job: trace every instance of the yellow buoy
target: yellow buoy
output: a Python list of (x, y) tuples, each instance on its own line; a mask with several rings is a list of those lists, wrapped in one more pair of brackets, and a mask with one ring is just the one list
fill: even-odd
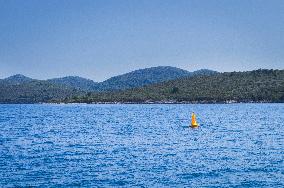
[(196, 116), (195, 113), (192, 113), (192, 117), (191, 126), (193, 128), (197, 128), (199, 126), (196, 120)]

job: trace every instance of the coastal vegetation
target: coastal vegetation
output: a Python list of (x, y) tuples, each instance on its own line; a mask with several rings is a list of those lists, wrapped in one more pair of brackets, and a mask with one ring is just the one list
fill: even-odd
[(89, 93), (86, 95), (74, 98), (70, 98), (61, 102), (79, 102), (90, 103), (109, 102), (150, 103), (154, 102), (163, 103), (165, 102), (170, 103), (207, 103), (230, 102), (284, 102), (284, 70), (263, 70), (259, 70), (244, 72), (235, 72), (221, 73), (210, 75), (199, 75), (191, 77), (188, 77), (138, 88), (135, 88), (117, 92)]
[(127, 89), (140, 87), (153, 84), (171, 80), (174, 80), (179, 78), (192, 76), (199, 75), (212, 75), (218, 72), (206, 69), (202, 69), (197, 71), (191, 72), (181, 69), (175, 67), (165, 66), (157, 66), (159, 67), (154, 67), (136, 70), (131, 72), (116, 76), (110, 78), (102, 82), (95, 82), (91, 80), (76, 76), (69, 76), (61, 78), (57, 78), (46, 80), (51, 83), (58, 84), (65, 86), (72, 87), (79, 90), (86, 91), (110, 91), (123, 90)]
[(208, 70), (202, 70), (194, 72), (188, 72), (181, 69), (166, 67), (143, 69), (108, 79), (102, 84), (86, 79), (78, 77), (66, 77), (59, 79), (37, 80), (20, 75), (15, 75), (5, 79), (0, 80), (0, 103), (38, 103), (42, 102), (71, 103), (169, 103), (208, 103), (231, 102), (284, 102), (284, 70), (265, 70), (261, 69), (253, 71), (220, 73)]
[(168, 66), (161, 66), (149, 68), (136, 70), (125, 74), (113, 77), (102, 82), (95, 82), (89, 79), (76, 76), (70, 76), (45, 80), (39, 80), (30, 78), (20, 74), (14, 75), (4, 79), (0, 80), (0, 103), (33, 103), (57, 101), (61, 101), (64, 100), (76, 95), (75, 99), (85, 95), (89, 96), (91, 91), (92, 92), (114, 91), (144, 86), (152, 84), (184, 77), (188, 76), (203, 75), (209, 75), (214, 74), (217, 72), (205, 69), (192, 72), (177, 68)]
[(157, 66), (159, 67), (154, 67), (143, 69), (136, 70), (125, 74), (113, 77), (104, 81), (100, 83), (99, 84), (96, 90), (99, 91), (110, 91), (123, 90), (132, 88), (136, 88), (153, 84), (167, 81), (185, 77), (189, 77), (197, 75), (211, 75), (216, 73), (218, 72), (206, 69), (203, 69), (192, 72), (187, 71), (179, 68), (167, 66)]
[(84, 93), (73, 88), (66, 87), (61, 85), (52, 84), (46, 81), (33, 80), (31, 81), (20, 83), (8, 83), (2, 80), (0, 80), (0, 103), (32, 103), (49, 102), (53, 100), (62, 100), (66, 98), (67, 97), (71, 97), (71, 96), (83, 94)]

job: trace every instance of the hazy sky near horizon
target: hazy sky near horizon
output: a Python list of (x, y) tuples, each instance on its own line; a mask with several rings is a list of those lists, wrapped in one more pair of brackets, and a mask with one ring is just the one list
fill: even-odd
[(0, 0), (0, 78), (9, 76), (18, 73), (34, 78), (41, 79), (71, 75), (76, 75), (100, 81), (110, 77), (137, 69), (155, 66), (174, 66), (191, 71), (203, 68), (213, 69), (219, 71), (239, 71), (265, 68), (284, 69), (284, 0), (160, 0), (62, 0)]

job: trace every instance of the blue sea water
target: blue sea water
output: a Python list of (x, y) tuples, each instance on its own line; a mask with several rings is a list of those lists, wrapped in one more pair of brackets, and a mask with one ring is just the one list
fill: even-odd
[[(24, 187), (28, 186), (77, 187), (179, 187), (284, 187), (284, 104), (200, 104), (168, 105), (164, 104), (142, 105), (96, 105), (74, 104), (65, 105), (37, 104), (35, 105), (0, 105), (0, 187)], [(189, 128), (190, 117), (193, 110), (197, 115), (197, 119), (201, 126), (197, 129)]]

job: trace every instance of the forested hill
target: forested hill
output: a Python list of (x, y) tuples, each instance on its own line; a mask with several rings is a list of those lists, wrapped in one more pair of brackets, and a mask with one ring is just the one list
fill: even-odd
[(77, 76), (65, 76), (67, 77), (58, 78), (48, 79), (47, 81), (51, 83), (65, 86), (73, 88), (84, 91), (94, 91), (98, 90), (98, 83), (97, 83), (92, 80), (84, 78)]
[(71, 99), (65, 100), (65, 102), (85, 102), (89, 103), (96, 102), (196, 102), (205, 103), (224, 102), (228, 101), (235, 102), (284, 102), (284, 70), (254, 70), (256, 71), (221, 73), (212, 75), (189, 77), (152, 85), (140, 88), (125, 90), (126, 91), (115, 92), (95, 93), (80, 97), (75, 97)]
[[(95, 82), (92, 80), (84, 78), (77, 76), (69, 76), (58, 78), (54, 78), (46, 80), (49, 83), (59, 85), (63, 87), (67, 87), (76, 89), (82, 91), (90, 92), (91, 91), (107, 91), (122, 90), (139, 87), (161, 82), (172, 80), (179, 78), (191, 76), (202, 75), (212, 75), (218, 72), (206, 69), (199, 70), (192, 72), (188, 71), (174, 67), (166, 66), (157, 66), (159, 67), (154, 67), (136, 70), (131, 72), (113, 77), (106, 80), (102, 82)], [(32, 81), (41, 81), (39, 80), (33, 79), (20, 74), (17, 74), (1, 80), (8, 84), (21, 84)]]
[(218, 72), (206, 69), (202, 69), (197, 71), (191, 72), (181, 69), (175, 67), (165, 66), (157, 66), (159, 67), (154, 67), (143, 69), (136, 70), (122, 75), (116, 76), (106, 80), (106, 81), (99, 83), (98, 88), (97, 90), (102, 91), (125, 90), (125, 89), (141, 87), (146, 85), (150, 85), (156, 83), (172, 80), (179, 78), (197, 75), (211, 75), (216, 73)]
[(32, 103), (47, 102), (62, 100), (67, 97), (70, 97), (74, 95), (80, 95), (84, 93), (82, 92), (81, 92), (75, 89), (59, 85), (48, 83), (50, 82), (44, 81), (34, 80), (22, 82), (23, 83), (15, 82), (7, 82), (7, 80), (0, 80), (0, 103)]
[(82, 95), (90, 92), (123, 90), (124, 89), (139, 87), (151, 84), (188, 76), (201, 75), (206, 75), (215, 74), (215, 71), (207, 70), (201, 70), (193, 72), (188, 72), (188, 71), (173, 67), (161, 67), (155, 67), (137, 70), (132, 72), (117, 76), (109, 79), (103, 82), (98, 83), (91, 80), (76, 76), (70, 76), (45, 80), (37, 80), (18, 74), (4, 79), (0, 79), (0, 103), (35, 103), (42, 102), (59, 101), (69, 97), (69, 98), (75, 95)]
[[(0, 103), (27, 103), (50, 102), (85, 102), (89, 103), (96, 102), (195, 102), (206, 103), (232, 101), (239, 102), (284, 102), (284, 70), (260, 70), (244, 72), (218, 73), (209, 71), (205, 70), (205, 74), (199, 73), (195, 76), (193, 72), (188, 76), (178, 77), (177, 79), (164, 82), (152, 83), (143, 87), (135, 88), (135, 85), (131, 85), (132, 89), (118, 91), (116, 90), (104, 92), (90, 92), (93, 85), (93, 81), (83, 79), (75, 77), (77, 82), (73, 83), (74, 77), (67, 77), (57, 82), (37, 80), (20, 75), (16, 75), (5, 79), (0, 80)], [(132, 83), (133, 76), (129, 72), (129, 76), (123, 83)], [(86, 85), (85, 90), (80, 89), (82, 85)], [(157, 73), (151, 76), (156, 76), (158, 81), (159, 74)], [(75, 87), (77, 83), (81, 84), (80, 88)], [(68, 84), (65, 83), (66, 78), (70, 79)], [(140, 75), (138, 70), (134, 75)], [(100, 86), (96, 86), (96, 90)], [(188, 73), (184, 72), (185, 76)], [(75, 85), (70, 85), (71, 82)], [(144, 77), (148, 80), (147, 76)], [(84, 83), (90, 83), (89, 85)]]
[(218, 72), (206, 69), (202, 69), (197, 71), (191, 72), (181, 69), (175, 67), (165, 66), (157, 66), (159, 67), (154, 67), (136, 70), (131, 72), (113, 77), (106, 80), (102, 82), (95, 82), (91, 80), (83, 78), (76, 76), (71, 76), (60, 78), (56, 78), (47, 80), (49, 82), (66, 86), (75, 88), (79, 90), (86, 91), (106, 91), (123, 90), (133, 88), (140, 87), (156, 83), (167, 81), (189, 76), (202, 75), (210, 75)]
[(1, 81), (3, 81), (10, 84), (21, 84), (32, 81), (33, 79), (20, 74), (17, 74), (6, 78)]

